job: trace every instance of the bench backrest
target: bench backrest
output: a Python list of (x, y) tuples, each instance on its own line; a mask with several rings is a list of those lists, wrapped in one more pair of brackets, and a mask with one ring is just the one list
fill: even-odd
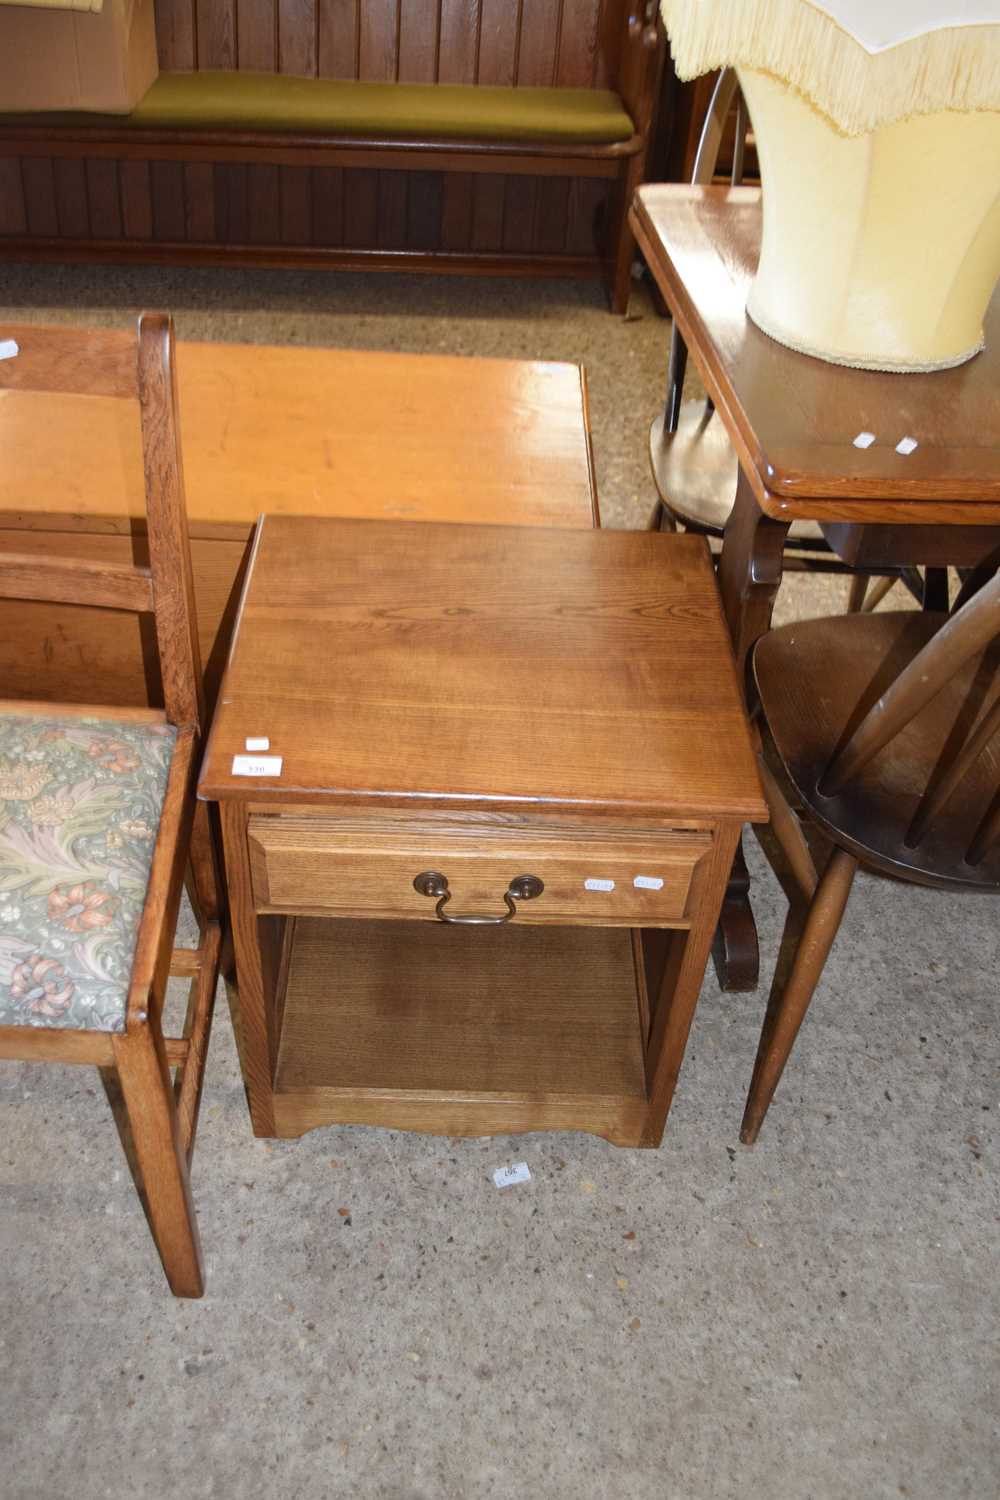
[(155, 0), (160, 67), (164, 71), (243, 70), (335, 79), (594, 88), (615, 88), (628, 14), (644, 8), (627, 0)]

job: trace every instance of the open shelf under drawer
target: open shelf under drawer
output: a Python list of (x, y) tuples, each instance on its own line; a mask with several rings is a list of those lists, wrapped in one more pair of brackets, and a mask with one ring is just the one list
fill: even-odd
[[(457, 1135), (560, 1128), (590, 1130), (620, 1144), (639, 1144), (646, 1113), (645, 1040), (648, 1030), (645, 970), (639, 933), (619, 928), (505, 926), (461, 929), (406, 921), (289, 918), (279, 981), (284, 1003), (274, 1090), (276, 1134), (293, 1137), (324, 1123), (367, 1123)], [(685, 933), (657, 935), (655, 942), (684, 941)]]

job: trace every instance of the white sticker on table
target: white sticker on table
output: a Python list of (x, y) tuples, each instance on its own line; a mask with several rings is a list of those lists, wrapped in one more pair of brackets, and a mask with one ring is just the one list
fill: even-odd
[(589, 891), (605, 892), (612, 892), (615, 888), (615, 880), (594, 878), (587, 878), (584, 883), (585, 889)]
[(868, 431), (860, 431), (853, 441), (853, 446), (860, 449), (868, 449), (876, 440), (876, 435)]
[(897, 443), (895, 451), (903, 456), (907, 456), (913, 452), (919, 446), (918, 441), (909, 436), (905, 436)]
[(527, 1162), (521, 1162), (496, 1169), (493, 1173), (493, 1179), (498, 1189), (526, 1182), (531, 1180), (531, 1174)]
[(277, 777), (281, 775), (283, 760), (282, 756), (258, 755), (243, 755), (233, 755), (232, 774), (236, 776), (261, 777)]
[(643, 875), (635, 875), (633, 882), (634, 888), (641, 889), (658, 891), (663, 888), (664, 882), (662, 878), (653, 876)]
[(6, 359), (14, 357), (20, 353), (19, 346), (15, 340), (10, 339), (0, 341), (0, 359)]
[(270, 750), (270, 742), (268, 737), (259, 736), (245, 738), (245, 750), (248, 752), (266, 752)]

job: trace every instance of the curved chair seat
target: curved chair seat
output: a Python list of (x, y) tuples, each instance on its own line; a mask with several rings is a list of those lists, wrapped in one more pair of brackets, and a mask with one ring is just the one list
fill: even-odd
[[(686, 529), (721, 537), (733, 506), (738, 476), (738, 459), (719, 413), (701, 398), (682, 402), (676, 433), (665, 431), (666, 415), (661, 411), (650, 428), (650, 463), (660, 502)], [(810, 520), (792, 521), (786, 545), (825, 551), (829, 550), (818, 524)]]
[(0, 708), (0, 1025), (124, 1032), (128, 990), (176, 733), (168, 723), (13, 712)]
[(986, 809), (994, 802), (1000, 787), (1000, 742), (986, 743), (940, 811), (917, 838), (914, 823), (941, 784), (941, 768), (949, 765), (982, 713), (996, 699), (1000, 654), (1000, 639), (961, 665), (928, 704), (838, 794), (825, 797), (819, 785), (840, 746), (905, 667), (950, 618), (935, 613), (895, 612), (806, 620), (771, 631), (754, 648), (754, 673), (770, 737), (806, 809), (836, 843), (866, 864), (907, 881), (947, 888), (996, 892), (1000, 886), (1000, 843), (989, 849), (977, 865), (965, 859)]

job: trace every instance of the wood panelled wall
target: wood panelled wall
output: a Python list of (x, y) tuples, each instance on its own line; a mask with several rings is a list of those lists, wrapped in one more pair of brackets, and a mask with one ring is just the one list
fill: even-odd
[(211, 246), (233, 245), (325, 250), (408, 250), (412, 252), (495, 253), (592, 257), (600, 253), (607, 228), (608, 200), (615, 183), (606, 178), (289, 166), (255, 162), (185, 162), (136, 158), (23, 156), (0, 158), (0, 237)]
[(337, 79), (537, 86), (614, 87), (626, 9), (623, 0), (423, 0), (155, 0), (160, 66), (163, 71), (243, 70)]

